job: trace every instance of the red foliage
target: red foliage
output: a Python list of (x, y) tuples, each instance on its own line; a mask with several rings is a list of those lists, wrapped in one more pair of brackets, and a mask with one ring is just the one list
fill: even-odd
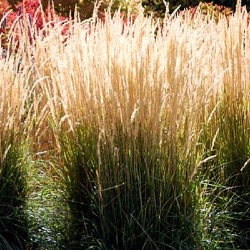
[(5, 0), (0, 0), (0, 19), (2, 19), (4, 13), (6, 13), (9, 9), (10, 11), (11, 7), (7, 1)]
[(42, 29), (46, 23), (46, 22), (55, 20), (56, 17), (58, 17), (60, 22), (61, 21), (66, 20), (68, 19), (64, 17), (57, 16), (53, 10), (49, 5), (46, 10), (43, 13), (42, 7), (39, 0), (23, 0), (23, 1), (17, 4), (16, 7), (16, 11), (12, 11), (7, 17), (7, 25), (8, 27), (12, 25), (14, 21), (18, 18), (22, 20), (23, 20), (28, 17), (29, 21), (33, 26), (35, 25), (37, 29)]
[[(28, 29), (30, 39), (30, 43), (32, 43), (34, 39), (34, 32), (41, 30), (49, 23), (50, 27), (53, 27), (55, 24), (55, 20), (62, 21), (67, 21), (67, 18), (56, 15), (53, 9), (49, 5), (44, 12), (39, 0), (24, 0), (20, 2), (15, 6), (15, 10), (11, 8), (11, 7), (6, 0), (4, 1), (0, 0), (1, 2), (0, 17), (2, 16), (1, 26), (0, 33), (1, 46), (5, 49), (7, 49), (9, 45), (10, 39), (16, 43), (18, 48), (18, 34), (23, 31), (25, 25)], [(64, 27), (64, 29), (61, 33), (65, 34), (68, 27)], [(12, 31), (12, 38), (10, 38), (9, 33), (10, 28)], [(13, 37), (13, 33), (16, 34)], [(45, 35), (45, 31), (43, 34)]]

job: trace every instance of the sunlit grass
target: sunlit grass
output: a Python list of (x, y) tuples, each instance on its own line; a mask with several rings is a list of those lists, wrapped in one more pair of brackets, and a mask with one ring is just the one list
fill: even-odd
[[(53, 27), (45, 27), (43, 32), (37, 35), (35, 45), (27, 45), (28, 50), (21, 47), (14, 58), (21, 58), (21, 71), (7, 74), (11, 69), (13, 58), (12, 54), (1, 69), (6, 79), (11, 79), (11, 95), (3, 94), (1, 116), (10, 123), (7, 114), (17, 107), (14, 113), (18, 114), (11, 124), (16, 128), (22, 127), (30, 140), (33, 153), (51, 163), (45, 173), (57, 175), (55, 186), (63, 188), (65, 211), (69, 208), (65, 230), (69, 233), (64, 243), (67, 248), (130, 249), (206, 249), (235, 249), (249, 247), (249, 208), (249, 94), (250, 74), (249, 65), (250, 36), (245, 14), (238, 9), (229, 22), (224, 16), (217, 22), (198, 13), (193, 19), (189, 14), (168, 17), (162, 22), (144, 17), (141, 12), (135, 20), (124, 23), (119, 12), (112, 17), (108, 12), (105, 22), (95, 18), (82, 22), (70, 21), (67, 41), (62, 36), (62, 27), (60, 22)], [(38, 185), (43, 185), (43, 180), (37, 177)], [(0, 89), (6, 89), (1, 81)], [(39, 202), (32, 204), (39, 208)]]
[(27, 181), (26, 183), (27, 168), (29, 164), (29, 156), (27, 136), (27, 130), (24, 124), (24, 117), (26, 112), (24, 106), (25, 102), (25, 98), (23, 99), (27, 94), (27, 85), (22, 77), (16, 77), (16, 73), (14, 69), (15, 65), (15, 61), (10, 59), (9, 63), (0, 62), (1, 73), (0, 96), (0, 249), (23, 249), (29, 242), (28, 232), (27, 217), (25, 210), (27, 194)]

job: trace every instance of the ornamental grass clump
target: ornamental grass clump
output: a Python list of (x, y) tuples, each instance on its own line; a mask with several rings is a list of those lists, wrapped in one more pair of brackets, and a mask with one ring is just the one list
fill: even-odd
[[(57, 36), (52, 35), (37, 41), (34, 60), (39, 81), (39, 88), (48, 109), (48, 117), (53, 129), (53, 138), (64, 167), (58, 169), (67, 194), (67, 201), (71, 212), (68, 243), (70, 247), (83, 247), (94, 246), (103, 249), (128, 249), (197, 248), (205, 246), (209, 243), (210, 247), (231, 247), (234, 243), (234, 230), (230, 227), (232, 200), (226, 192), (229, 176), (223, 176), (222, 165), (217, 165), (220, 151), (216, 148), (219, 136), (218, 110), (223, 96), (224, 74), (229, 66), (221, 55), (221, 50), (226, 52), (225, 45), (218, 34), (224, 34), (227, 21), (224, 17), (217, 23), (211, 18), (204, 23), (202, 13), (193, 19), (189, 16), (172, 16), (159, 23), (150, 18), (145, 18), (142, 13), (134, 20), (124, 25), (119, 12), (113, 16), (106, 14), (105, 23), (95, 18), (81, 23), (77, 22), (69, 26), (70, 36), (63, 46)], [(214, 201), (214, 197), (218, 192), (222, 198)], [(229, 240), (222, 243), (218, 235)], [(207, 225), (205, 219), (214, 216)]]
[[(64, 47), (59, 46), (53, 47), (51, 43), (45, 43), (41, 55), (48, 58), (46, 65), (38, 66), (38, 72), (42, 77), (46, 71), (47, 76), (39, 85), (49, 101), (50, 114), (59, 149), (65, 166), (61, 170), (65, 187), (68, 192), (68, 202), (72, 215), (72, 224), (69, 235), (70, 244), (79, 244), (85, 247), (90, 243), (107, 248), (142, 248), (149, 249), (153, 247), (162, 248), (170, 245), (177, 246), (182, 243), (184, 246), (195, 245), (194, 227), (195, 186), (191, 179), (197, 158), (189, 152), (195, 149), (199, 133), (194, 133), (198, 128), (194, 120), (186, 128), (187, 115), (192, 115), (191, 103), (198, 107), (194, 98), (190, 98), (189, 85), (185, 86), (185, 72), (179, 72), (178, 81), (183, 91), (179, 92), (175, 83), (175, 70), (180, 70), (183, 62), (178, 63), (174, 53), (178, 51), (179, 55), (188, 58), (185, 48), (179, 52), (174, 33), (169, 39), (165, 35), (155, 41), (155, 30), (158, 25), (140, 15), (137, 20), (124, 25), (119, 13), (112, 18), (109, 16), (104, 23), (99, 20), (94, 20), (89, 23), (91, 32), (82, 30), (84, 24), (77, 23), (72, 27), (71, 34)], [(155, 53), (161, 45), (167, 52), (163, 54)], [(166, 61), (168, 56), (174, 60), (162, 66), (160, 62)], [(181, 117), (183, 107), (187, 107), (187, 114)], [(180, 147), (181, 143), (187, 143), (187, 148)], [(191, 159), (187, 163), (184, 159)]]
[[(47, 23), (44, 18), (44, 26), (40, 30), (36, 25), (36, 20), (30, 23), (29, 14), (23, 13), (21, 18), (14, 20), (13, 24), (9, 26), (7, 49), (2, 47), (0, 42), (1, 51), (6, 53), (0, 60), (0, 127), (0, 188), (0, 249), (26, 249), (40, 247), (54, 247), (59, 245), (63, 232), (61, 225), (58, 220), (62, 217), (50, 218), (60, 203), (60, 191), (55, 194), (57, 186), (51, 173), (52, 164), (48, 160), (53, 147), (51, 141), (51, 135), (48, 128), (49, 121), (47, 119), (48, 105), (45, 100), (44, 95), (39, 85), (43, 78), (36, 74), (38, 65), (33, 63), (39, 58), (39, 53), (34, 53), (36, 46), (36, 42), (35, 38), (39, 37), (42, 40), (45, 34), (49, 36), (53, 30), (53, 23)], [(63, 29), (64, 27), (58, 19), (57, 24)], [(46, 175), (47, 181), (43, 180)], [(54, 242), (56, 238), (59, 242)], [(43, 198), (45, 193), (46, 199)], [(51, 176), (47, 176), (49, 172)]]
[[(250, 219), (249, 209), (250, 199), (250, 179), (249, 156), (249, 148), (250, 136), (249, 131), (250, 127), (249, 118), (250, 113), (249, 106), (249, 102), (250, 98), (248, 90), (250, 86), (249, 77), (250, 72), (244, 65), (249, 64), (249, 58), (247, 54), (250, 48), (247, 21), (246, 13), (243, 11), (244, 16), (242, 18), (242, 14), (238, 8), (224, 34), (225, 45), (225, 49), (222, 54), (225, 72), (223, 78), (224, 83), (223, 88), (223, 92), (219, 114), (220, 118), (218, 122), (218, 127), (220, 130), (219, 137), (221, 164), (223, 164), (223, 175), (226, 181), (226, 185), (232, 187), (232, 193), (238, 196), (238, 201), (232, 209), (237, 214), (235, 221), (240, 232), (240, 247), (249, 247), (249, 243), (250, 229), (249, 225)], [(245, 20), (242, 23), (241, 19)]]
[(30, 112), (25, 109), (25, 100), (28, 95), (28, 87), (22, 77), (16, 77), (17, 71), (14, 70), (15, 60), (11, 59), (7, 60), (4, 59), (0, 60), (0, 73), (1, 77), (0, 82), (0, 249), (24, 249), (28, 244), (29, 240), (27, 218), (25, 211), (27, 192), (26, 172), (28, 164), (27, 138), (27, 130), (24, 118)]
[[(218, 188), (222, 184), (224, 189), (223, 196), (219, 195), (220, 198), (231, 200), (230, 208), (225, 210), (231, 213), (231, 222), (233, 226), (231, 228), (236, 236), (234, 239), (234, 246), (238, 249), (245, 249), (249, 248), (249, 235), (250, 231), (249, 222), (250, 217), (249, 210), (249, 189), (250, 185), (249, 158), (249, 130), (250, 126), (249, 121), (249, 70), (246, 66), (249, 62), (249, 56), (247, 55), (249, 50), (249, 38), (248, 34), (249, 28), (246, 11), (238, 6), (237, 10), (228, 21), (228, 25), (223, 26), (224, 31), (221, 34), (221, 42), (217, 45), (220, 49), (221, 82), (220, 93), (217, 95), (215, 108), (213, 111), (213, 116), (210, 116), (208, 121), (204, 130), (204, 135), (211, 134), (202, 139), (206, 141), (206, 147), (210, 147), (211, 150), (208, 155), (212, 154), (218, 156), (212, 161), (213, 165), (207, 168), (209, 178), (218, 184)], [(222, 31), (221, 26), (223, 22), (220, 19), (218, 24)], [(214, 133), (214, 137), (210, 136)], [(214, 48), (215, 52), (218, 49)]]

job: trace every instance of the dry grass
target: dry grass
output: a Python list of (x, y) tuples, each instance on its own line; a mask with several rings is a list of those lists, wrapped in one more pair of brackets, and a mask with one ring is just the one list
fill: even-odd
[[(48, 36), (37, 36), (35, 45), (22, 50), (16, 55), (22, 58), (23, 71), (13, 74), (12, 55), (6, 63), (1, 61), (0, 108), (1, 121), (6, 121), (5, 126), (23, 127), (23, 114), (29, 117), (25, 119), (29, 135), (35, 142), (34, 150), (48, 152), (53, 155), (58, 155), (58, 162), (63, 161), (65, 166), (61, 168), (69, 195), (84, 203), (76, 193), (81, 192), (90, 205), (76, 208), (85, 219), (93, 218), (93, 230), (85, 233), (103, 247), (123, 248), (128, 246), (146, 249), (167, 247), (168, 243), (174, 247), (201, 247), (203, 238), (199, 243), (194, 226), (199, 227), (199, 211), (208, 204), (205, 197), (208, 189), (198, 183), (206, 178), (226, 186), (237, 186), (243, 184), (245, 193), (249, 193), (249, 170), (247, 161), (249, 157), (249, 110), (250, 58), (249, 54), (250, 46), (249, 28), (244, 11), (238, 10), (229, 22), (222, 16), (217, 23), (212, 19), (206, 19), (199, 13), (192, 20), (189, 14), (168, 17), (161, 23), (139, 14), (134, 22), (129, 22), (125, 25), (118, 13), (112, 17), (108, 15), (104, 23), (95, 17), (82, 23), (71, 21), (68, 26), (70, 35), (65, 43), (61, 34), (62, 28), (60, 24), (45, 29)], [(220, 240), (211, 238), (211, 247), (218, 247)], [(222, 197), (230, 200), (230, 193), (223, 191)], [(216, 186), (210, 194), (214, 196), (216, 192)], [(215, 202), (223, 210), (222, 203)], [(1, 134), (5, 131), (1, 126)], [(166, 222), (174, 225), (169, 227)]]
[(29, 88), (27, 84), (27, 80), (23, 75), (18, 77), (16, 69), (18, 61), (17, 63), (12, 57), (6, 64), (4, 60), (0, 60), (0, 69), (1, 73), (0, 88), (0, 208), (0, 248), (5, 249), (23, 249), (28, 242), (28, 237), (27, 218), (24, 211), (27, 195), (26, 174), (28, 162), (27, 144), (27, 131), (25, 121), (28, 111), (25, 107), (27, 98), (29, 94)]

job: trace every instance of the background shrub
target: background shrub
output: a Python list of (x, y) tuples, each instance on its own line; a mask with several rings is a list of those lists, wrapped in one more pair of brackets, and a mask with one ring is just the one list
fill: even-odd
[[(170, 3), (169, 4), (169, 9), (171, 14), (176, 8), (180, 6), (180, 10), (183, 10), (187, 8), (194, 8), (198, 6), (199, 4), (204, 3), (204, 6), (208, 4), (208, 6), (216, 6), (217, 11), (222, 12), (224, 6), (225, 7), (232, 8), (234, 11), (236, 7), (237, 1), (232, 1), (218, 0), (213, 1), (207, 0), (209, 1), (203, 0), (171, 0), (166, 2)], [(152, 14), (157, 17), (164, 17), (164, 15), (166, 11), (166, 7), (163, 0), (142, 0), (142, 6), (144, 7), (146, 15), (150, 15)], [(248, 9), (249, 7), (250, 9), (250, 1), (246, 0), (247, 1), (242, 1), (241, 4), (242, 6), (246, 5)]]

